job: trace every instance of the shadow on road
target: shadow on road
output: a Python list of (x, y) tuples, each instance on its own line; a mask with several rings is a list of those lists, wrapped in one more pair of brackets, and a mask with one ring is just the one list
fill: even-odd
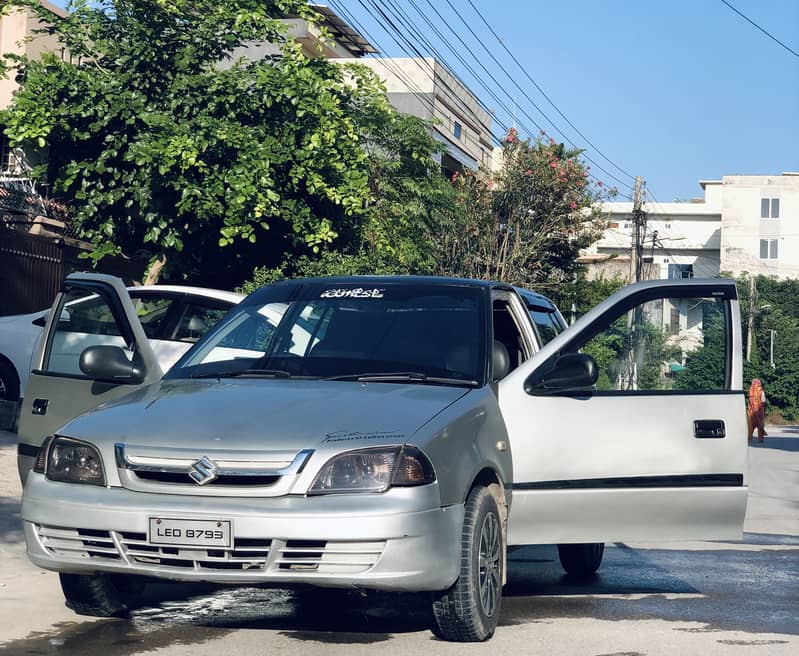
[(750, 447), (761, 449), (772, 449), (793, 452), (799, 452), (799, 437), (785, 437), (779, 436), (777, 437), (766, 437), (764, 442), (760, 443), (754, 440), (750, 443)]
[(7, 543), (17, 543), (23, 540), (22, 522), (20, 516), (20, 500), (15, 497), (0, 497), (0, 542)]

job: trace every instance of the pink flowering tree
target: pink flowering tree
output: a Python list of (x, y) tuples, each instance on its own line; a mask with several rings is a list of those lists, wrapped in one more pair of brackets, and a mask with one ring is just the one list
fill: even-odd
[(539, 287), (558, 286), (572, 279), (579, 266), (576, 262), (579, 250), (598, 238), (604, 225), (600, 211), (600, 202), (613, 196), (616, 191), (589, 177), (589, 168), (581, 158), (579, 150), (570, 150), (541, 133), (535, 140), (521, 139), (515, 129), (511, 129), (501, 143), (499, 169), (489, 178), (467, 172), (457, 175), (453, 181), (457, 196), (456, 209), (448, 221), (443, 222), (436, 240), (439, 245), (439, 273), (505, 281)]

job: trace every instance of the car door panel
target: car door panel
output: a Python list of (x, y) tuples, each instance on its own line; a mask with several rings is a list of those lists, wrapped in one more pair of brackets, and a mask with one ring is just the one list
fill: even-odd
[[(33, 462), (44, 439), (70, 420), (85, 411), (130, 392), (140, 385), (115, 384), (93, 380), (82, 373), (77, 365), (80, 354), (88, 346), (106, 344), (126, 346), (128, 357), (138, 357), (145, 372), (143, 385), (160, 379), (162, 371), (148, 342), (122, 281), (114, 277), (100, 274), (71, 274), (65, 281), (64, 290), (57, 296), (33, 358), (33, 364), (21, 410), (19, 425), (18, 467), (23, 479)], [(80, 311), (79, 305), (81, 293), (87, 299), (97, 299), (94, 313)]]
[[(724, 539), (740, 537), (746, 504), (746, 422), (742, 389), (740, 321), (734, 285), (728, 281), (657, 281), (629, 287), (598, 306), (499, 384), (499, 401), (506, 423), (514, 460), (513, 500), (509, 526), (509, 544), (590, 542), (621, 540)], [(529, 377), (546, 370), (561, 353), (592, 350), (596, 335), (613, 337), (617, 331), (618, 362), (610, 358), (607, 371), (616, 366), (614, 379), (599, 380), (594, 388), (554, 393), (530, 393)], [(707, 389), (657, 388), (679, 385), (668, 378), (672, 367), (683, 370), (687, 367), (657, 360), (664, 353), (688, 363), (705, 355), (714, 376)], [(714, 338), (710, 332), (719, 322), (723, 316), (723, 352), (711, 353)], [(719, 436), (703, 437), (694, 422), (707, 422)], [(652, 356), (654, 374), (645, 368), (645, 356)], [(652, 375), (651, 390), (644, 384), (647, 375)], [(636, 374), (626, 384), (627, 368)], [(661, 308), (656, 319), (650, 305)], [(635, 334), (642, 347), (633, 346)], [(669, 321), (680, 329), (671, 331)]]

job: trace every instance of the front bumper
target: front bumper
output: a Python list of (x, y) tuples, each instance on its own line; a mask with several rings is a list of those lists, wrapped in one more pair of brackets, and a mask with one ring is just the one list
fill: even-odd
[[(49, 482), (40, 474), (29, 474), (23, 498), (22, 513), (28, 555), (34, 564), (46, 569), (72, 573), (117, 572), (177, 580), (228, 583), (314, 584), (324, 586), (408, 591), (439, 590), (449, 587), (457, 579), (464, 505), (440, 508), (437, 484), (414, 488), (394, 488), (383, 494), (358, 494), (311, 497), (291, 496), (266, 499), (195, 497), (134, 492), (126, 489)], [(223, 520), (232, 522), (233, 544), (231, 548), (164, 547), (148, 544), (147, 535), (150, 517)]]

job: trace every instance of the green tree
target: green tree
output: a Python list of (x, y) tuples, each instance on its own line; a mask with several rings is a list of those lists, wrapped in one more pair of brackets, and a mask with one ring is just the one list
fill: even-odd
[(598, 202), (614, 193), (598, 182), (593, 186), (589, 181), (588, 168), (580, 157), (581, 151), (568, 149), (542, 134), (537, 140), (521, 140), (512, 128), (502, 142), (500, 168), (491, 180), (467, 172), (453, 176), (458, 198), (456, 211), (438, 225), (432, 236), (437, 248), (437, 273), (487, 279), (496, 279), (540, 288), (559, 287), (571, 281), (581, 266), (576, 262), (579, 251), (597, 238), (604, 224)]
[[(252, 271), (252, 258), (278, 263), (289, 242), (299, 253), (321, 252), (359, 221), (370, 197), (367, 155), (363, 147), (364, 125), (392, 115), (378, 80), (363, 67), (342, 67), (320, 58), (308, 59), (297, 44), (286, 38), (279, 18), (290, 13), (313, 20), (314, 10), (303, 1), (217, 0), (81, 0), (71, 3), (69, 16), (51, 27), (73, 54), (69, 62), (52, 53), (35, 61), (17, 58), (10, 62), (24, 86), (0, 118), (12, 143), (48, 150), (47, 165), (36, 172), (72, 205), (78, 230), (95, 245), (94, 256), (147, 249), (154, 258), (166, 258), (173, 272), (220, 284), (242, 278), (241, 270)], [(279, 43), (280, 55), (255, 61), (229, 59), (232, 50), (252, 41)], [(13, 0), (9, 5), (30, 7), (45, 19), (54, 20), (35, 0)]]

